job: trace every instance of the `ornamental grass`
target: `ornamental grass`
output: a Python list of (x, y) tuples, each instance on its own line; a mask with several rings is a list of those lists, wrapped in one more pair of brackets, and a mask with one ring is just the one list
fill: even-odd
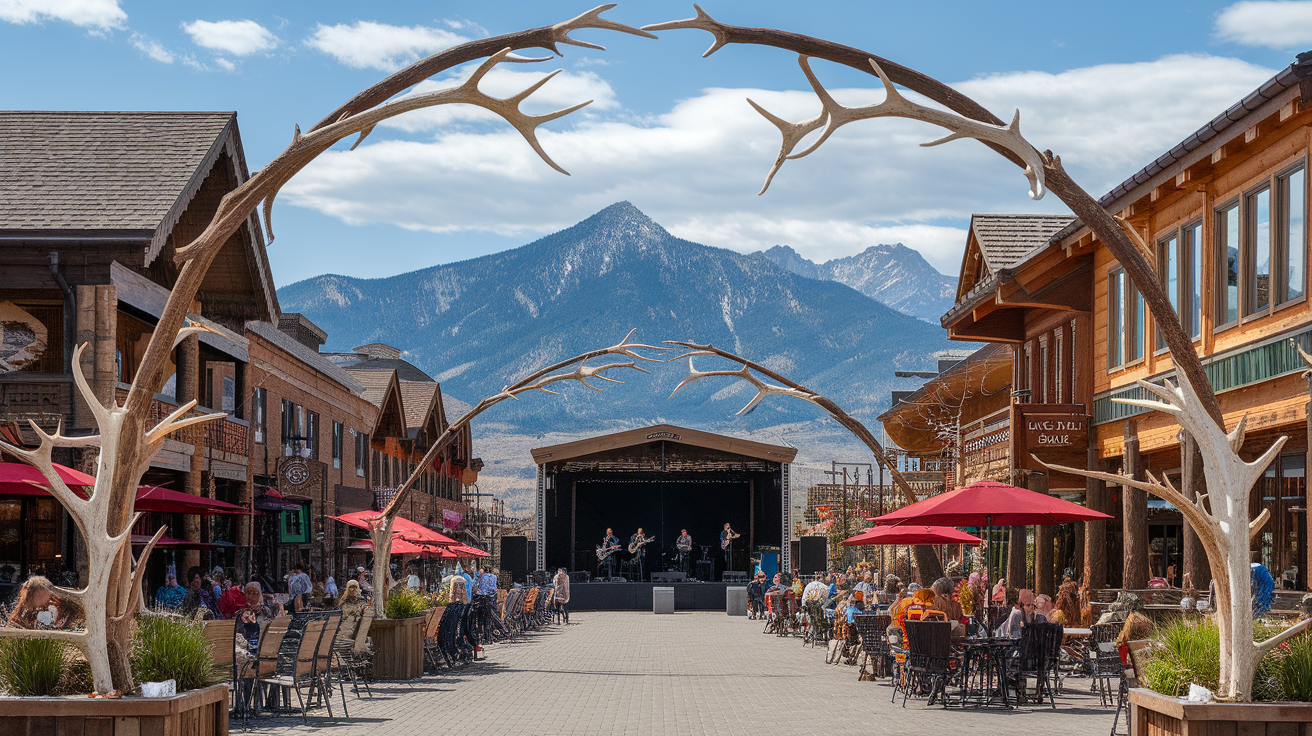
[(64, 642), (45, 639), (0, 639), (0, 687), (9, 695), (23, 697), (56, 695), (65, 669), (65, 657), (67, 646)]
[(215, 666), (210, 643), (205, 639), (201, 623), (175, 616), (163, 614), (146, 614), (138, 618), (132, 653), (132, 666), (137, 682), (162, 682), (170, 679), (175, 680), (179, 692), (201, 688), (223, 681), (225, 673)]
[(403, 619), (421, 616), (432, 604), (429, 598), (419, 593), (406, 588), (400, 588), (387, 598), (385, 609), (388, 619)]
[[(1153, 637), (1154, 645), (1143, 668), (1143, 683), (1152, 690), (1168, 696), (1181, 697), (1187, 695), (1191, 684), (1197, 684), (1215, 692), (1219, 691), (1219, 631), (1213, 618), (1206, 617), (1196, 620), (1177, 618), (1159, 626)], [(1277, 647), (1259, 661), (1253, 684), (1252, 697), (1254, 701), (1312, 701), (1312, 637), (1300, 636)], [(1261, 641), (1282, 631), (1284, 626), (1254, 622), (1254, 641)]]

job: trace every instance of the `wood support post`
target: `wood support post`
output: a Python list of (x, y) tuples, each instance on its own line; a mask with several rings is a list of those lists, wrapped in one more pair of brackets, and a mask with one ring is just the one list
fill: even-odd
[(1028, 588), (1027, 561), (1027, 527), (1022, 525), (1009, 526), (1008, 559), (1006, 581), (1008, 588)]
[[(1122, 486), (1123, 531), (1122, 588), (1127, 589), (1146, 589), (1149, 578), (1149, 556), (1147, 522), (1147, 495), (1145, 491), (1127, 486)], [(1132, 419), (1125, 422), (1124, 470), (1130, 478), (1140, 480), (1144, 478), (1143, 460), (1140, 453), (1136, 422)]]
[[(179, 405), (198, 399), (199, 393), (199, 348), (197, 335), (190, 335), (177, 346), (175, 393)], [(196, 441), (190, 460), (190, 468), (185, 480), (185, 492), (197, 496), (202, 495), (202, 472), (204, 468), (204, 448), (202, 442)], [(201, 521), (198, 515), (183, 515), (183, 538), (190, 542), (201, 542)], [(182, 570), (187, 570), (200, 565), (199, 551), (187, 550), (182, 555)], [(203, 431), (195, 434), (202, 438)]]
[[(1056, 598), (1056, 586), (1054, 582), (1054, 551), (1055, 527), (1051, 525), (1036, 525), (1035, 532), (1034, 572), (1034, 589), (1036, 593), (1046, 593)], [(1027, 489), (1039, 493), (1047, 494), (1049, 477), (1047, 473), (1039, 472), (1030, 472)]]
[[(1206, 590), (1212, 578), (1212, 573), (1202, 542), (1186, 517), (1183, 522), (1181, 546), (1182, 566), (1182, 573), (1188, 576), (1196, 589)], [(1181, 431), (1181, 462), (1182, 474), (1180, 491), (1186, 499), (1193, 501), (1198, 495), (1206, 492), (1206, 485), (1203, 467), (1203, 459), (1197, 443), (1187, 431)], [(1176, 581), (1170, 581), (1172, 585), (1177, 585)]]
[(92, 383), (96, 398), (108, 408), (114, 400), (117, 384), (117, 304), (116, 287), (112, 285), (95, 286), (94, 310), (95, 318), (94, 347), (94, 377)]
[[(1092, 591), (1105, 588), (1107, 584), (1107, 521), (1102, 519), (1084, 522), (1083, 580)], [(1099, 479), (1085, 478), (1086, 488), (1085, 506), (1096, 511), (1107, 512), (1107, 496), (1105, 483)], [(1090, 470), (1100, 470), (1101, 463), (1094, 440), (1094, 433), (1090, 431), (1086, 467)]]

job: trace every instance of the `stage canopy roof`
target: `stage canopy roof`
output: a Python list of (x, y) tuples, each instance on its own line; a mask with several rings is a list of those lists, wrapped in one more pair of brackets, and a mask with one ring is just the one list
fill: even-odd
[(797, 453), (796, 448), (773, 445), (666, 424), (659, 424), (648, 427), (624, 431), (531, 450), (535, 463), (541, 465), (580, 459), (617, 450), (641, 446), (656, 442), (667, 442), (742, 456), (773, 463), (792, 463)]

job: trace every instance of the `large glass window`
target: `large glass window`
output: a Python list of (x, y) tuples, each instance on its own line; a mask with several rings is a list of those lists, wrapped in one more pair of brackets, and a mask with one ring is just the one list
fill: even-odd
[(1188, 255), (1187, 271), (1190, 275), (1189, 282), (1184, 290), (1187, 296), (1185, 300), (1185, 308), (1182, 314), (1182, 326), (1192, 338), (1197, 339), (1201, 334), (1202, 279), (1202, 222), (1196, 222), (1182, 228), (1182, 252)]
[(1124, 270), (1116, 270), (1109, 275), (1108, 286), (1108, 331), (1107, 340), (1108, 368), (1114, 368), (1122, 364), (1122, 347), (1125, 325), (1123, 316), (1124, 312), (1124, 285), (1126, 281), (1126, 276)]
[(1214, 318), (1215, 324), (1220, 327), (1237, 322), (1238, 318), (1239, 288), (1239, 248), (1240, 240), (1239, 217), (1239, 207), (1236, 203), (1218, 210), (1216, 217), (1216, 246), (1215, 250), (1218, 269), (1218, 288), (1216, 292), (1216, 310)]
[(334, 468), (340, 468), (342, 459), (343, 447), (343, 437), (344, 427), (342, 423), (334, 421), (332, 425), (332, 464)]
[(1279, 303), (1301, 298), (1306, 292), (1306, 204), (1305, 171), (1302, 167), (1278, 177), (1278, 201), (1280, 222), (1279, 235), (1281, 250), (1286, 262)]
[[(1158, 242), (1158, 262), (1159, 276), (1173, 311), (1180, 315), (1181, 268), (1181, 263), (1178, 233), (1174, 233)], [(1157, 349), (1163, 349), (1167, 347), (1163, 334), (1159, 328), (1157, 332)]]
[(310, 453), (310, 458), (317, 460), (319, 456), (319, 417), (317, 413), (311, 411), (307, 413), (307, 430), (308, 446)]
[(1269, 309), (1271, 303), (1271, 263), (1272, 259), (1270, 189), (1266, 188), (1246, 196), (1247, 234), (1248, 244), (1245, 283), (1247, 294), (1245, 315)]

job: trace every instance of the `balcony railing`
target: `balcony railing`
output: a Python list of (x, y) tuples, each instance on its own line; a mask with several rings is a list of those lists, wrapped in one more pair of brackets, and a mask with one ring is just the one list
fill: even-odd
[[(249, 456), (250, 450), (249, 428), (247, 422), (228, 416), (222, 420), (187, 427), (169, 434), (169, 439), (195, 446), (202, 446), (240, 456)], [(153, 400), (147, 414), (147, 426), (153, 426), (178, 409), (177, 405), (163, 399), (158, 393)], [(198, 407), (187, 412), (186, 417), (220, 413), (206, 408)], [(120, 404), (127, 398), (127, 388), (121, 385), (116, 392)]]

